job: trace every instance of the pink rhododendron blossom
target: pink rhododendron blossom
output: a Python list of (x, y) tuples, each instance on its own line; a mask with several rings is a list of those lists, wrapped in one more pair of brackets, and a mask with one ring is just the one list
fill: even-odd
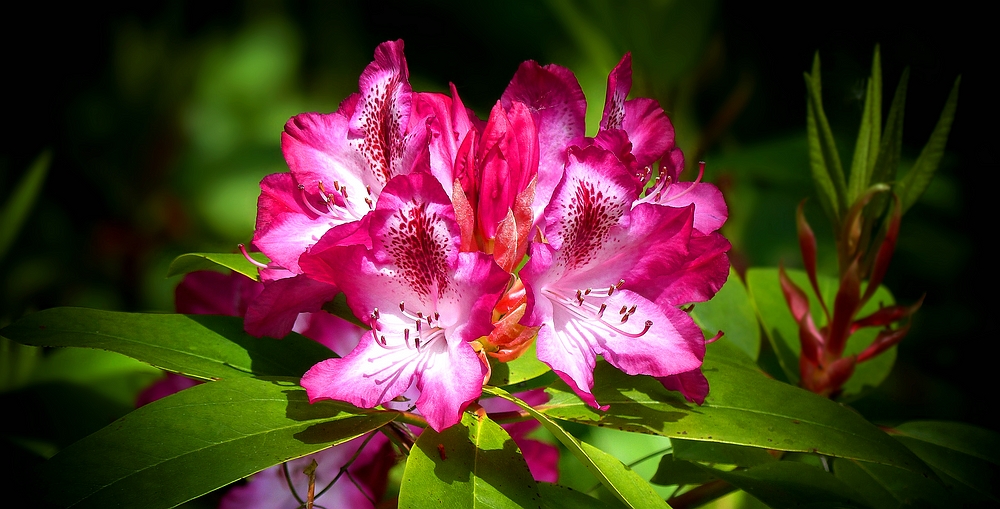
[(461, 252), (459, 227), (450, 200), (439, 182), (430, 174), (416, 173), (393, 178), (383, 191), (370, 222), (371, 249), (363, 245), (342, 246), (314, 255), (303, 255), (301, 265), (321, 281), (331, 280), (344, 291), (353, 313), (371, 326), (356, 349), (344, 358), (325, 360), (309, 370), (300, 381), (312, 400), (331, 399), (346, 401), (363, 408), (371, 408), (393, 400), (414, 384), (421, 394), (414, 405), (434, 429), (439, 431), (459, 421), (462, 409), (480, 395), (486, 369), (468, 341), (489, 334), (492, 327), (491, 314), (493, 306), (506, 287), (510, 276), (496, 265), (492, 258), (481, 252)]
[(688, 315), (674, 306), (661, 306), (640, 294), (638, 290), (683, 267), (689, 255), (694, 207), (676, 208), (642, 204), (632, 207), (640, 189), (629, 171), (612, 152), (595, 146), (569, 149), (564, 178), (554, 192), (546, 214), (546, 244), (533, 243), (530, 260), (520, 274), (533, 299), (533, 307), (525, 324), (540, 326), (537, 342), (538, 358), (547, 364), (591, 406), (600, 406), (591, 393), (596, 355), (600, 355), (625, 373), (666, 377), (699, 369), (704, 355), (704, 336)]
[[(376, 432), (368, 442), (364, 443), (365, 437), (360, 437), (317, 453), (287, 462), (288, 478), (284, 466), (278, 465), (257, 473), (247, 479), (247, 483), (230, 488), (220, 502), (219, 509), (298, 509), (306, 499), (309, 479), (303, 472), (312, 461), (316, 461), (314, 503), (316, 507), (337, 508), (373, 508), (384, 492), (387, 484), (388, 472), (395, 460), (389, 441), (383, 434)], [(328, 491), (321, 492), (333, 479), (337, 479)], [(359, 454), (350, 465), (346, 465), (355, 453)]]

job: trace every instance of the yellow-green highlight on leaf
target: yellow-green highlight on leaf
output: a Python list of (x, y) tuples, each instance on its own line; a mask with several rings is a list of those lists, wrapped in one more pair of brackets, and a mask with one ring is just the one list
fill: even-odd
[(423, 431), (411, 450), (406, 465), (400, 490), (399, 507), (418, 509), (429, 507), (492, 508), (540, 508), (541, 502), (536, 484), (520, 451), (506, 431), (483, 414), (465, 412), (460, 423), (438, 433), (428, 427)]
[[(259, 280), (259, 272), (258, 267), (248, 261), (242, 254), (232, 253), (190, 253), (179, 256), (171, 263), (166, 277), (170, 277), (203, 270), (223, 271), (227, 269), (241, 274), (255, 281)], [(256, 261), (266, 265), (270, 260), (262, 253), (254, 252), (248, 254)]]

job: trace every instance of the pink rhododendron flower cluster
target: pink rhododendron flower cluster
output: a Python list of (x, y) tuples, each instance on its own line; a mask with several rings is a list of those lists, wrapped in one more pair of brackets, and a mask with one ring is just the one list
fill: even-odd
[(702, 182), (679, 182), (683, 162), (669, 119), (653, 99), (627, 99), (631, 84), (631, 59), (627, 54), (610, 74), (603, 117), (596, 137), (585, 137), (585, 98), (574, 75), (563, 67), (524, 62), (484, 122), (464, 106), (454, 86), (448, 94), (411, 91), (402, 41), (382, 43), (359, 79), (359, 89), (330, 114), (305, 113), (288, 120), (281, 144), (291, 172), (271, 175), (262, 180), (254, 245), (271, 260), (261, 272), (263, 290), (247, 304), (246, 327), (253, 334), (280, 337), (292, 330), (302, 313), (315, 313), (341, 291), (354, 315), (369, 327), (351, 352), (315, 365), (300, 381), (312, 400), (336, 399), (369, 409), (413, 394), (413, 408), (438, 432), (458, 422), (462, 411), (481, 395), (490, 374), (488, 357), (510, 362), (536, 341), (538, 357), (592, 406), (601, 407), (593, 395), (593, 371), (598, 355), (628, 374), (654, 376), (692, 401), (702, 402), (709, 388), (700, 371), (706, 338), (681, 306), (710, 299), (727, 280), (729, 242), (718, 232), (728, 213), (719, 189)]

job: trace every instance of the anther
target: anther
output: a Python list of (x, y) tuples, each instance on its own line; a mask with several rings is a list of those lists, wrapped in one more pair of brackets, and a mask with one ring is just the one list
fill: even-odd
[(373, 207), (373, 203), (371, 199), (367, 197), (365, 198), (365, 202), (371, 210)]
[(620, 289), (625, 283), (625, 281), (624, 279), (620, 279), (618, 283), (615, 286), (616, 289)]
[(589, 295), (592, 291), (592, 289), (591, 288), (588, 288), (584, 291), (584, 295)]
[(622, 316), (621, 323), (626, 323), (631, 315), (629, 314), (625, 314)]
[(370, 196), (372, 194), (371, 191), (371, 187), (370, 185), (366, 185), (366, 190), (368, 195)]
[(598, 318), (600, 318), (602, 317), (604, 312), (607, 307), (607, 304), (601, 304), (601, 306), (598, 312)]
[(627, 306), (625, 306), (623, 305), (620, 310), (619, 313), (621, 314), (625, 314), (627, 310)]
[(636, 309), (637, 309), (637, 305), (633, 305), (629, 310), (629, 314), (631, 314), (635, 313)]
[(399, 305), (399, 308), (401, 312), (405, 312), (405, 302), (403, 301), (401, 301)]

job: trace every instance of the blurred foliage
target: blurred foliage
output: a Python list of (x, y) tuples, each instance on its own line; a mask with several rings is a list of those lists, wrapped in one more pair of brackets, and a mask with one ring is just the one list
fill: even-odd
[[(988, 181), (996, 171), (996, 149), (986, 116), (998, 110), (981, 71), (988, 47), (985, 16), (966, 1), (949, 3), (948, 10), (903, 12), (893, 3), (852, 2), (785, 9), (737, 1), (685, 2), (674, 0), (546, 0), (485, 4), (443, 0), (431, 2), (386, 1), (377, 3), (252, 1), (139, 3), (118, 9), (81, 4), (58, 8), (28, 3), (24, 15), (4, 17), (3, 30), (11, 97), (4, 117), (11, 133), (0, 141), (0, 203), (8, 203), (36, 157), (51, 147), (52, 161), (41, 191), (0, 265), (0, 326), (39, 308), (70, 305), (129, 311), (170, 311), (176, 278), (165, 279), (170, 261), (183, 252), (228, 252), (251, 239), (259, 178), (285, 169), (278, 137), (287, 118), (302, 111), (332, 111), (357, 86), (357, 78), (379, 41), (404, 38), (414, 89), (445, 91), (452, 81), (468, 105), (484, 117), (523, 59), (563, 65), (575, 71), (590, 102), (588, 121), (594, 131), (601, 111), (607, 74), (625, 51), (633, 53), (634, 95), (656, 97), (672, 117), (689, 165), (707, 160), (706, 179), (724, 189), (731, 212), (724, 232), (733, 242), (732, 262), (741, 275), (749, 267), (797, 263), (794, 206), (809, 196), (808, 215), (821, 215), (810, 178), (805, 135), (805, 91), (801, 79), (817, 49), (823, 54), (824, 98), (832, 130), (838, 138), (853, 139), (861, 113), (873, 46), (881, 44), (884, 82), (895, 84), (907, 64), (911, 67), (901, 166), (907, 171), (931, 131), (955, 77), (963, 73), (962, 99), (940, 169), (923, 197), (906, 217), (885, 284), (902, 304), (928, 296), (899, 352), (896, 368), (883, 385), (853, 405), (869, 419), (890, 424), (913, 418), (955, 419), (998, 429), (974, 403), (991, 396), (992, 340), (986, 319), (996, 299), (976, 290), (996, 287), (994, 260), (984, 241)], [(98, 397), (104, 403), (71, 416), (51, 414), (58, 401), (79, 400), (64, 384), (99, 377), (92, 363), (11, 350), (4, 341), (4, 404), (26, 414), (3, 425), (3, 435), (24, 437), (18, 444), (3, 441), (4, 453), (27, 468), (73, 437), (83, 436), (128, 410), (122, 399), (132, 385)], [(816, 221), (821, 273), (836, 274), (830, 232)], [(649, 447), (595, 437), (599, 446), (627, 461)], [(128, 380), (148, 379), (149, 373), (108, 358), (98, 364), (130, 373)], [(22, 429), (50, 430), (59, 443), (33, 441)], [(63, 379), (44, 378), (57, 363)], [(87, 381), (73, 390), (94, 392), (96, 385)]]

